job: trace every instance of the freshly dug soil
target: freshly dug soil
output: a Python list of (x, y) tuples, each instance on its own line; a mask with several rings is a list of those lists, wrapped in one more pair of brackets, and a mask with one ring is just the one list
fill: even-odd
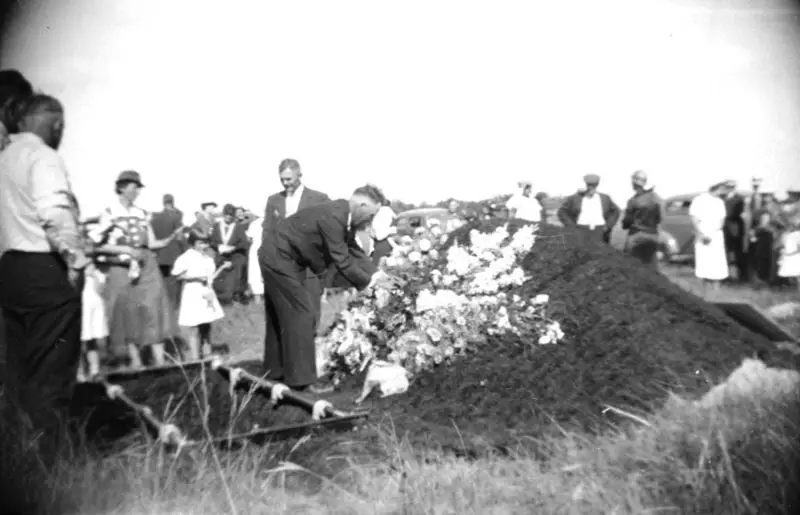
[[(515, 444), (519, 438), (542, 436), (557, 426), (592, 431), (623, 420), (613, 414), (601, 414), (606, 405), (637, 412), (652, 410), (663, 402), (669, 389), (687, 395), (701, 394), (740, 365), (743, 358), (758, 355), (772, 366), (798, 367), (797, 359), (762, 337), (745, 330), (712, 305), (678, 287), (658, 273), (621, 254), (607, 245), (584, 241), (575, 230), (542, 225), (533, 249), (521, 263), (532, 279), (513, 292), (527, 299), (543, 292), (550, 296), (550, 315), (560, 323), (567, 337), (556, 345), (541, 346), (516, 336), (491, 337), (486, 345), (446, 369), (438, 369), (420, 376), (406, 394), (392, 399), (390, 410), (397, 424), (416, 442), (429, 439), (426, 429), (402, 423), (408, 413), (451, 431), (439, 437), (443, 444), (457, 448), (465, 440), (503, 447)], [(449, 240), (468, 243), (470, 227), (461, 228)], [(491, 231), (499, 224), (482, 222), (478, 230)]]

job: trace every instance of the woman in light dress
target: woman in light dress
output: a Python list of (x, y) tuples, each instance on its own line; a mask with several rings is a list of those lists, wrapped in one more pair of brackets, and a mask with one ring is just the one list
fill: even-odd
[(725, 183), (721, 182), (710, 187), (709, 191), (699, 195), (692, 201), (689, 211), (694, 226), (695, 234), (694, 248), (695, 252), (695, 275), (703, 281), (705, 286), (718, 290), (720, 282), (729, 276), (729, 269), (725, 247), (723, 230), (726, 214), (725, 204), (721, 197), (727, 192)]
[(794, 279), (795, 285), (800, 290), (800, 214), (796, 213), (789, 218), (787, 227), (782, 237), (782, 251), (779, 262), (778, 273), (779, 277), (790, 279)]
[(224, 318), (224, 312), (211, 285), (218, 274), (233, 265), (228, 261), (217, 269), (213, 258), (208, 255), (209, 239), (203, 234), (192, 231), (188, 237), (189, 249), (179, 256), (173, 266), (172, 275), (183, 283), (178, 321), (179, 325), (190, 330), (188, 341), (190, 360), (200, 360), (201, 353), (207, 356), (211, 353), (211, 323)]
[(261, 246), (263, 229), (261, 224), (254, 223), (259, 218), (254, 216), (249, 225), (247, 231), (247, 235), (251, 242), (249, 250), (248, 261), (247, 278), (251, 293), (258, 303), (263, 300), (264, 288), (258, 257), (258, 251)]

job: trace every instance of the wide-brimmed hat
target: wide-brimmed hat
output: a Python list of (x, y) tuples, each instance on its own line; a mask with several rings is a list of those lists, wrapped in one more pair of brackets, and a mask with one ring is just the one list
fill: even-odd
[(127, 170), (120, 173), (116, 181), (118, 183), (133, 183), (140, 187), (144, 187), (144, 184), (142, 183), (141, 176), (138, 172), (131, 170)]

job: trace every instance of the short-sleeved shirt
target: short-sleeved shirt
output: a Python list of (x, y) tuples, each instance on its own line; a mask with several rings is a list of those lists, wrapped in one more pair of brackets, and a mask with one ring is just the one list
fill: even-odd
[(115, 203), (104, 210), (101, 214), (99, 226), (92, 231), (92, 239), (96, 242), (101, 242), (116, 245), (123, 245), (140, 248), (146, 248), (149, 244), (149, 238), (151, 217), (148, 212), (134, 205), (129, 208), (119, 203)]

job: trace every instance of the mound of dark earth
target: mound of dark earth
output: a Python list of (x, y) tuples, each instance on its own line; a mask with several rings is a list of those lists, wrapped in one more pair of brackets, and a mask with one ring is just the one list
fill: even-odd
[[(550, 315), (560, 323), (567, 337), (557, 345), (540, 346), (524, 336), (491, 337), (486, 345), (446, 368), (421, 375), (407, 393), (392, 399), (390, 410), (396, 421), (416, 441), (429, 439), (424, 427), (402, 424), (408, 414), (441, 428), (450, 428), (444, 443), (455, 447), (465, 440), (482, 440), (494, 446), (512, 445), (523, 437), (540, 437), (555, 426), (591, 432), (622, 421), (613, 414), (601, 414), (607, 405), (636, 412), (645, 412), (661, 405), (669, 390), (692, 396), (708, 391), (709, 383), (717, 383), (742, 363), (743, 358), (758, 355), (770, 365), (797, 368), (796, 358), (762, 337), (742, 328), (717, 308), (673, 284), (670, 280), (606, 245), (585, 241), (575, 230), (542, 225), (533, 248), (521, 264), (532, 279), (513, 292), (527, 298), (543, 293), (550, 295)], [(489, 232), (499, 224), (483, 222), (480, 226), (465, 227), (453, 234), (447, 246), (456, 241), (467, 244), (471, 228)]]
[[(486, 448), (505, 449), (525, 440), (536, 439), (560, 428), (593, 432), (626, 421), (611, 413), (602, 414), (607, 405), (641, 414), (660, 406), (670, 390), (689, 396), (702, 394), (741, 364), (743, 358), (758, 355), (770, 365), (797, 368), (797, 357), (735, 323), (718, 309), (606, 245), (584, 241), (574, 230), (542, 225), (534, 247), (521, 264), (532, 278), (513, 292), (527, 298), (544, 292), (550, 296), (550, 315), (560, 322), (567, 337), (556, 345), (538, 346), (531, 329), (522, 328), (522, 336), (489, 337), (489, 342), (452, 364), (418, 376), (406, 394), (372, 401), (372, 422), (418, 446), (440, 446), (469, 453)], [(275, 409), (260, 397), (253, 397), (245, 408), (237, 411), (227, 383), (213, 372), (207, 372), (204, 387), (198, 371), (187, 376), (177, 372), (156, 379), (122, 384), (131, 396), (180, 426), (191, 437), (222, 436), (232, 427), (234, 432), (309, 420), (307, 412), (286, 406)], [(293, 459), (307, 464), (322, 463), (312, 458), (320, 454), (378, 453), (379, 441), (386, 432), (377, 431), (373, 430), (321, 438), (295, 453)], [(100, 392), (97, 399), (82, 404), (101, 403), (89, 425), (96, 432), (131, 432), (137, 425), (120, 409), (103, 409)], [(357, 393), (354, 380), (347, 390), (333, 395), (334, 405), (347, 410)], [(468, 241), (470, 229), (491, 230), (498, 224), (485, 222), (458, 230), (447, 243)], [(261, 373), (257, 362), (246, 366), (252, 373)]]

